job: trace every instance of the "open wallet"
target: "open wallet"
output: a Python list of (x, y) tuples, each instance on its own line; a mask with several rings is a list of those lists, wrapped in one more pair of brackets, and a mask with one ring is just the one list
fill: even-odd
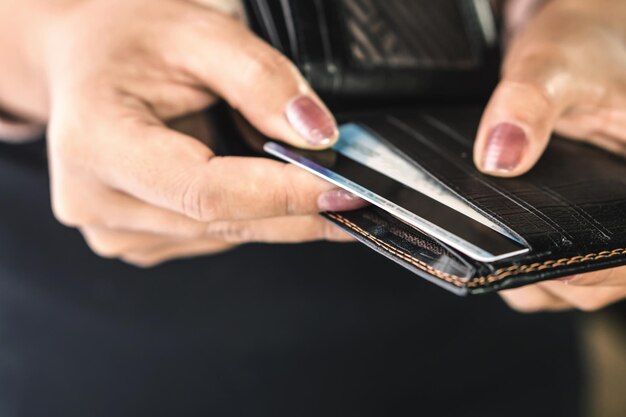
[(328, 212), (323, 215), (367, 246), (426, 279), (460, 295), (484, 293), (580, 273), (626, 264), (626, 162), (620, 157), (588, 145), (555, 137), (537, 166), (519, 178), (504, 179), (482, 175), (472, 163), (473, 142), (486, 98), (497, 83), (499, 61), (498, 16), (488, 0), (247, 0), (248, 20), (256, 32), (291, 59), (334, 111), (340, 124), (340, 140), (330, 151), (306, 151), (268, 140), (263, 144), (266, 153), (299, 166), (372, 203), (368, 207), (348, 212)]

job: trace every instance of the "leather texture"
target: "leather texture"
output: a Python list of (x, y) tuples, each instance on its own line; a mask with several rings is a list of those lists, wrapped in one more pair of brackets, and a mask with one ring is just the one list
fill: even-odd
[(529, 253), (493, 263), (477, 262), (453, 250), (395, 219), (384, 211), (371, 207), (349, 213), (328, 213), (327, 217), (373, 248), (421, 275), (461, 294), (485, 292), (515, 287), (543, 280), (626, 264), (626, 165), (621, 157), (592, 146), (555, 137), (537, 166), (526, 175), (513, 179), (503, 179), (486, 176), (477, 171), (472, 162), (473, 139), (482, 111), (481, 107), (457, 107), (399, 111), (391, 113), (382, 111), (348, 115), (345, 120), (356, 121), (374, 132), (391, 146), (427, 170), (451, 191), (488, 217), (514, 232), (527, 242), (531, 249)]
[(455, 97), (482, 97), (489, 93), (497, 77), (498, 48), (488, 34), (493, 18), (483, 12), (481, 22), (476, 5), (484, 0), (355, 0), (247, 0), (248, 20), (256, 31), (295, 62), (317, 92), (330, 98), (371, 97), (392, 99), (420, 97), (424, 99)]
[[(458, 294), (475, 294), (520, 286), (543, 280), (626, 264), (626, 165), (621, 158), (586, 145), (555, 138), (537, 167), (521, 178), (501, 179), (484, 176), (475, 169), (472, 160), (472, 145), (482, 110), (482, 96), (495, 86), (494, 58), (480, 30), (476, 9), (468, 6), (481, 1), (379, 0), (250, 0), (248, 12), (254, 27), (269, 41), (292, 58), (318, 91), (325, 93), (333, 108), (339, 115), (339, 121), (360, 123), (407, 157), (430, 172), (446, 187), (486, 216), (520, 236), (531, 247), (529, 253), (493, 263), (478, 262), (448, 247), (375, 207), (344, 213), (325, 213), (326, 217), (370, 247), (416, 273)], [(391, 112), (381, 99), (385, 95), (394, 98), (412, 98)], [(433, 97), (444, 98), (452, 107), (432, 107)], [(369, 100), (350, 100), (354, 96), (364, 96)], [(349, 108), (349, 113), (337, 112)]]

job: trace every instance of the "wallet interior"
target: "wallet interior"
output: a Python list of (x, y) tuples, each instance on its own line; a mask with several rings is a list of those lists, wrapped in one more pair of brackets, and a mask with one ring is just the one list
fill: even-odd
[(524, 239), (530, 247), (529, 253), (494, 262), (478, 262), (413, 228), (381, 209), (372, 207), (348, 213), (326, 213), (327, 217), (369, 246), (422, 276), (460, 294), (487, 292), (626, 263), (626, 166), (620, 157), (590, 146), (554, 137), (541, 161), (531, 172), (519, 178), (505, 179), (486, 176), (477, 171), (472, 162), (473, 140), (482, 108), (464, 106), (423, 110), (378, 111), (344, 116), (351, 121), (356, 121), (376, 133), (392, 147), (427, 170), (452, 192), (494, 221), (513, 231)]
[(254, 30), (292, 60), (300, 69), (317, 92), (324, 96), (350, 98), (358, 97), (415, 98), (434, 98), (487, 96), (497, 78), (499, 57), (496, 22), (487, 0), (439, 0), (435, 1), (393, 0), (246, 0), (249, 20)]

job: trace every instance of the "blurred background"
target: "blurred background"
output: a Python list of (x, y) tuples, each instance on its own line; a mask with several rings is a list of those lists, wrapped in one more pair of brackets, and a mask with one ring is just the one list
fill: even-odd
[[(508, 415), (618, 417), (626, 416), (626, 305), (622, 303), (596, 313), (521, 314), (512, 311), (495, 295), (462, 299), (416, 277), (359, 245), (318, 244), (290, 246), (251, 245), (213, 257), (169, 264), (152, 270), (141, 270), (91, 254), (79, 233), (59, 225), (50, 213), (45, 145), (41, 141), (27, 145), (0, 145), (0, 416), (208, 415), (334, 415), (381, 415), (419, 410), (442, 416), (457, 416), (476, 409), (481, 417)], [(362, 259), (364, 267), (341, 259)], [(311, 264), (311, 250), (322, 260)], [(264, 270), (274, 271), (275, 275), (256, 276)]]

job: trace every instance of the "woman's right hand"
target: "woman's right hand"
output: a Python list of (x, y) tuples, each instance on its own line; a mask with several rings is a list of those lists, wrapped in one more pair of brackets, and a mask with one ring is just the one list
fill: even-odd
[(224, 1), (160, 0), (57, 0), (41, 23), (40, 67), (31, 72), (43, 74), (46, 101), (33, 106), (33, 113), (49, 119), (48, 134), (53, 209), (60, 222), (80, 229), (93, 251), (103, 256), (120, 258), (137, 265), (152, 265), (169, 259), (216, 252), (244, 242), (296, 242), (321, 239), (347, 240), (347, 236), (316, 214), (323, 210), (344, 210), (358, 207), (363, 202), (298, 168), (263, 158), (218, 157), (202, 142), (166, 127), (165, 121), (198, 112), (222, 97), (264, 135), (304, 148), (318, 149), (330, 146), (339, 136), (333, 117), (290, 62), (250, 32), (242, 23), (215, 8)]

